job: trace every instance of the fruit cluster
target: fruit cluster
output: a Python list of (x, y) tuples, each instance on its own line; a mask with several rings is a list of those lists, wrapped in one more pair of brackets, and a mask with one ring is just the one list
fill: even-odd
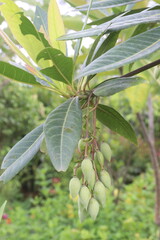
[[(106, 202), (107, 190), (110, 189), (111, 185), (111, 179), (109, 174), (104, 168), (104, 161), (105, 159), (109, 161), (110, 161), (111, 157), (111, 150), (108, 144), (103, 142), (100, 146), (100, 150), (96, 150), (93, 157), (92, 158), (88, 157), (84, 158), (81, 163), (77, 164), (75, 168), (80, 168), (81, 174), (82, 176), (81, 181), (77, 176), (77, 171), (74, 172), (74, 176), (73, 177), (70, 181), (69, 186), (70, 194), (72, 198), (76, 198), (78, 195), (78, 213), (80, 220), (81, 221), (82, 221), (86, 218), (87, 214), (88, 213), (91, 217), (94, 221), (95, 220), (98, 214), (100, 206), (105, 207)], [(82, 138), (80, 141), (82, 145)]]

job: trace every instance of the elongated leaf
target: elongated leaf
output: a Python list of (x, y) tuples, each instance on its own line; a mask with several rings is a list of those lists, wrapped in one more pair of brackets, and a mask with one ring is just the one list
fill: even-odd
[(79, 97), (75, 97), (68, 100), (53, 111), (49, 114), (45, 123), (44, 128), (46, 143), (49, 155), (53, 165), (57, 171), (66, 171), (72, 158), (74, 151), (80, 137), (82, 129), (82, 113), (79, 105), (78, 98)]
[(85, 37), (89, 37), (101, 34), (101, 33), (105, 34), (113, 31), (117, 31), (128, 28), (135, 25), (145, 23), (150, 23), (159, 22), (160, 20), (160, 10), (149, 10), (151, 11), (146, 11), (129, 15), (123, 16), (119, 16), (115, 18), (110, 21), (108, 21), (105, 23), (99, 25), (94, 28), (89, 29), (66, 35), (63, 36), (57, 39), (61, 40), (71, 40), (80, 38)]
[(15, 81), (21, 82), (27, 84), (36, 86), (40, 87), (41, 85), (41, 84), (37, 82), (35, 77), (31, 74), (26, 71), (25, 71), (22, 69), (5, 62), (1, 61), (0, 62), (0, 75), (1, 75)]
[(14, 146), (5, 157), (2, 163), (1, 169), (6, 169), (0, 177), (0, 181), (2, 181), (6, 182), (13, 178), (20, 170), (24, 168), (35, 155), (38, 151), (44, 137), (43, 130), (43, 125), (40, 125), (29, 133)]
[[(48, 45), (47, 41), (44, 39), (44, 35), (36, 30), (34, 26), (29, 19), (24, 16), (22, 10), (13, 2), (15, 1), (7, 0), (1, 0), (0, 3), (4, 3), (0, 6), (0, 10), (4, 17), (12, 33), (21, 46), (25, 48), (28, 53), (33, 60), (36, 61), (36, 58), (39, 52), (43, 49)], [(41, 65), (39, 66), (45, 67), (50, 66), (48, 62), (41, 61), (39, 64)]]
[[(106, 0), (104, 1), (97, 1), (93, 2), (91, 10), (96, 10), (110, 8), (126, 5), (131, 4), (138, 2), (144, 1), (142, 0)], [(88, 4), (85, 5), (77, 7), (78, 10), (82, 11), (86, 11), (88, 7)]]
[(99, 104), (97, 108), (97, 119), (106, 126), (113, 131), (117, 133), (134, 143), (137, 143), (137, 141), (135, 133), (133, 129), (129, 123), (114, 109), (105, 105)]
[(160, 49), (160, 27), (159, 27), (149, 30), (148, 31), (131, 38), (123, 43), (118, 45), (111, 49), (106, 53), (97, 58), (82, 70), (80, 75), (77, 78), (97, 73), (114, 69), (125, 65), (126, 64), (131, 63), (148, 55), (154, 52), (159, 49)]
[(0, 208), (0, 223), (3, 215), (3, 214), (7, 201), (6, 200)]
[(102, 96), (102, 97), (106, 96), (110, 96), (123, 90), (136, 85), (139, 84), (144, 83), (144, 80), (138, 77), (127, 77), (125, 78), (118, 78), (107, 80), (103, 82), (96, 87), (93, 92), (96, 96)]
[(66, 54), (66, 46), (64, 42), (60, 42), (56, 40), (57, 38), (63, 34), (65, 34), (64, 23), (63, 25), (63, 20), (60, 13), (56, 0), (50, 0), (48, 11), (48, 27), (50, 42), (52, 47), (57, 49)]
[(46, 49), (41, 51), (37, 57), (37, 61), (38, 61), (43, 58), (43, 59), (47, 60), (51, 60), (53, 64), (53, 66), (45, 69), (42, 69), (41, 72), (46, 75), (56, 80), (63, 82), (67, 84), (71, 84), (72, 80), (73, 68), (73, 63), (72, 58), (66, 57), (62, 52), (57, 49), (50, 48), (46, 48)]
[(47, 12), (42, 9), (38, 6), (36, 6), (36, 8), (34, 20), (34, 24), (39, 32), (41, 30), (42, 28), (47, 35), (48, 33), (48, 19)]

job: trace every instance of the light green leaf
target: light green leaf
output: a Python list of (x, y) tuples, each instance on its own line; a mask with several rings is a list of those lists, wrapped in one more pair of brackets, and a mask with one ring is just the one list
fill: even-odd
[(105, 53), (98, 58), (96, 59), (83, 69), (82, 68), (81, 72), (77, 78), (81, 78), (81, 77), (106, 71), (114, 69), (125, 65), (133, 62), (139, 59), (143, 58), (159, 49), (160, 49), (160, 27), (159, 27), (152, 29), (145, 32), (129, 39), (123, 43), (116, 46)]
[[(105, 0), (101, 1), (95, 1), (93, 2), (91, 10), (96, 10), (110, 8), (126, 5), (131, 4), (135, 4), (133, 3), (144, 1), (142, 0)], [(85, 5), (77, 7), (78, 10), (82, 11), (86, 11), (88, 7), (88, 4)]]
[(117, 133), (134, 143), (137, 143), (137, 141), (135, 133), (133, 129), (129, 123), (115, 110), (112, 108), (105, 105), (99, 104), (96, 111), (97, 115), (97, 119), (103, 124), (113, 131)]
[(60, 40), (71, 40), (85, 37), (89, 37), (101, 34), (101, 33), (105, 34), (110, 32), (117, 31), (128, 28), (134, 26), (138, 24), (147, 23), (152, 23), (156, 22), (156, 23), (160, 21), (160, 10), (152, 10), (148, 11), (143, 11), (139, 13), (132, 14), (124, 16), (123, 17), (124, 14), (121, 15), (123, 16), (118, 16), (115, 18), (111, 20), (97, 26), (96, 27), (81, 31), (74, 33), (69, 34), (58, 38)]
[(64, 42), (60, 42), (56, 40), (58, 37), (64, 34), (65, 34), (64, 23), (63, 25), (63, 20), (60, 13), (56, 0), (50, 0), (48, 11), (48, 26), (49, 36), (50, 42), (52, 47), (57, 49), (66, 54), (66, 46)]
[(20, 170), (24, 168), (35, 155), (38, 151), (44, 137), (43, 130), (43, 124), (33, 130), (29, 133), (14, 146), (8, 153), (3, 160), (1, 168), (4, 169), (6, 169), (0, 177), (0, 181), (2, 181), (6, 182), (13, 178)]
[(47, 12), (42, 9), (38, 6), (36, 6), (36, 9), (34, 19), (34, 24), (38, 31), (40, 31), (43, 27), (44, 32), (48, 35), (48, 19)]
[(71, 84), (72, 80), (73, 70), (73, 63), (72, 58), (66, 57), (60, 50), (52, 48), (46, 48), (46, 49), (41, 51), (37, 57), (37, 61), (38, 61), (43, 58), (43, 59), (47, 60), (51, 60), (53, 64), (53, 66), (48, 68), (42, 69), (41, 72), (47, 76), (48, 76), (56, 80), (63, 82), (67, 84)]
[(3, 214), (7, 201), (6, 200), (0, 208), (0, 222), (1, 222)]
[(123, 90), (136, 85), (139, 84), (144, 83), (144, 80), (142, 78), (136, 77), (126, 77), (122, 78), (118, 77), (120, 78), (110, 79), (105, 81), (100, 84), (94, 89), (93, 93), (97, 96), (105, 97), (106, 96), (110, 96)]
[(6, 62), (0, 61), (0, 75), (1, 75), (10, 79), (16, 81), (31, 85), (41, 87), (42, 85), (36, 81), (36, 79), (33, 75), (26, 71), (22, 69), (12, 65)]
[(78, 97), (76, 97), (68, 100), (50, 113), (47, 118), (44, 126), (44, 130), (46, 142), (47, 147), (49, 155), (53, 165), (57, 171), (66, 171), (72, 158), (75, 148), (80, 138), (82, 129), (82, 112), (79, 105)]
[[(33, 60), (36, 62), (36, 58), (39, 52), (47, 46), (49, 46), (47, 40), (45, 40), (44, 35), (36, 30), (34, 26), (29, 19), (24, 16), (22, 10), (13, 2), (15, 1), (7, 0), (0, 0), (0, 3), (4, 3), (0, 6), (0, 10), (6, 21), (13, 35), (20, 44), (21, 46), (25, 48), (25, 49)], [(45, 67), (50, 66), (48, 62), (41, 61), (39, 64), (41, 65), (39, 66)]]

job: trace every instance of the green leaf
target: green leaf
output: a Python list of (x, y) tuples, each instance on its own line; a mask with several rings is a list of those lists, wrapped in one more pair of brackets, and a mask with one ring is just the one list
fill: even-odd
[(96, 59), (83, 69), (81, 70), (81, 74), (76, 78), (81, 78), (81, 77), (106, 71), (114, 69), (125, 65), (133, 62), (139, 59), (143, 58), (159, 49), (160, 47), (160, 42), (159, 38), (160, 34), (160, 27), (159, 27), (152, 29), (145, 32), (129, 39), (123, 43), (118, 45), (111, 49), (107, 52)]
[(66, 46), (64, 42), (60, 42), (56, 40), (58, 37), (64, 34), (65, 34), (64, 23), (63, 25), (63, 20), (60, 13), (56, 0), (50, 0), (48, 11), (48, 27), (50, 42), (52, 47), (57, 49), (66, 54)]
[[(126, 5), (131, 4), (138, 2), (144, 1), (142, 0), (106, 0), (108, 1), (104, 0), (106, 1), (94, 1), (92, 4), (91, 10), (96, 10), (110, 8)], [(85, 5), (77, 7), (78, 10), (81, 11), (86, 11), (88, 7), (88, 4)]]
[(2, 181), (6, 182), (13, 178), (20, 170), (24, 168), (35, 155), (38, 151), (44, 137), (43, 130), (43, 124), (33, 130), (29, 133), (14, 146), (8, 153), (3, 160), (1, 168), (4, 169), (6, 169), (0, 177), (0, 181)]
[(139, 84), (144, 83), (144, 80), (142, 78), (136, 77), (126, 77), (122, 78), (118, 77), (120, 78), (110, 79), (105, 81), (100, 84), (94, 89), (93, 93), (97, 96), (105, 97), (106, 96), (110, 96), (123, 90), (136, 85)]
[(49, 155), (53, 165), (57, 171), (66, 171), (72, 158), (75, 148), (80, 138), (82, 129), (82, 112), (79, 105), (78, 97), (76, 97), (68, 100), (50, 113), (47, 118), (44, 126), (44, 130), (46, 142), (47, 147)]
[(60, 50), (56, 49), (49, 47), (51, 48), (47, 48), (39, 53), (37, 57), (37, 61), (38, 61), (43, 58), (43, 59), (47, 60), (51, 60), (53, 64), (53, 66), (48, 68), (42, 69), (41, 72), (47, 76), (48, 76), (56, 80), (63, 82), (67, 84), (71, 84), (72, 80), (73, 70), (73, 63), (72, 58), (66, 57)]
[(0, 208), (0, 223), (3, 215), (3, 214), (7, 201), (6, 200)]
[(147, 23), (152, 23), (156, 22), (156, 23), (160, 21), (160, 10), (152, 10), (148, 11), (142, 11), (142, 12), (129, 15), (123, 16), (125, 14), (123, 14), (120, 16), (118, 16), (110, 21), (108, 21), (93, 28), (92, 28), (63, 36), (57, 39), (61, 40), (71, 40), (80, 38), (85, 37), (89, 37), (101, 34), (101, 33), (105, 34), (113, 31), (117, 31), (128, 28), (134, 26), (138, 24)]
[(48, 33), (48, 19), (47, 12), (42, 9), (38, 6), (36, 6), (36, 9), (34, 19), (34, 24), (38, 31), (40, 31), (42, 28), (47, 35)]
[(97, 119), (103, 124), (113, 131), (117, 133), (134, 143), (137, 143), (137, 141), (135, 133), (133, 129), (129, 123), (115, 110), (112, 108), (105, 105), (99, 104), (97, 108)]
[(41, 84), (37, 82), (35, 77), (31, 74), (26, 71), (25, 71), (22, 69), (5, 62), (1, 61), (0, 62), (0, 75), (1, 75), (15, 81), (21, 82), (27, 84), (36, 86), (41, 87)]
[[(49, 46), (47, 40), (45, 40), (44, 35), (36, 30), (34, 26), (29, 19), (24, 16), (22, 11), (13, 1), (9, 0), (1, 0), (0, 3), (5, 3), (1, 5), (0, 6), (0, 10), (4, 17), (13, 35), (22, 47), (26, 48), (25, 49), (33, 60), (36, 61), (36, 58), (39, 52), (47, 46)], [(41, 65), (39, 66), (45, 67), (50, 66), (48, 62), (41, 61), (39, 64)]]

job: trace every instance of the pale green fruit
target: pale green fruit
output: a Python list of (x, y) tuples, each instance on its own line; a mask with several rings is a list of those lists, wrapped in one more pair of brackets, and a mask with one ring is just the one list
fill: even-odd
[(98, 214), (99, 210), (99, 205), (98, 201), (94, 198), (91, 198), (89, 202), (88, 208), (88, 212), (92, 219), (95, 220)]
[(70, 194), (72, 197), (73, 198), (74, 198), (78, 195), (81, 185), (81, 183), (79, 179), (80, 178), (74, 177), (70, 180), (69, 184), (69, 188)]
[(103, 154), (99, 151), (98, 151), (95, 153), (95, 157), (96, 159), (99, 163), (102, 168), (104, 165), (104, 158)]
[(78, 143), (78, 148), (79, 152), (83, 152), (85, 149), (85, 145), (86, 145), (83, 138), (81, 138)]
[(103, 155), (106, 160), (110, 161), (111, 159), (112, 152), (110, 146), (106, 143), (101, 143), (100, 148), (101, 151)]
[(81, 168), (84, 175), (84, 177), (86, 180), (90, 178), (91, 174), (91, 172), (93, 169), (93, 167), (91, 159), (87, 158), (86, 158), (82, 161), (81, 166)]
[(110, 189), (111, 187), (111, 180), (110, 176), (108, 172), (104, 170), (103, 169), (100, 173), (100, 179), (102, 183), (103, 183), (106, 188)]
[(89, 201), (91, 197), (91, 194), (88, 188), (84, 185), (83, 185), (80, 190), (79, 195), (80, 201), (85, 209), (87, 209)]
[(95, 184), (93, 194), (94, 192), (94, 197), (98, 200), (103, 207), (106, 205), (106, 189), (102, 182), (98, 180)]
[(88, 183), (91, 188), (92, 189), (93, 189), (95, 184), (95, 180), (96, 178), (94, 169), (91, 169), (90, 176), (91, 177), (87, 179), (87, 181)]
[(78, 215), (81, 223), (82, 222), (83, 222), (87, 216), (87, 213), (85, 209), (80, 201), (80, 198), (78, 198)]

